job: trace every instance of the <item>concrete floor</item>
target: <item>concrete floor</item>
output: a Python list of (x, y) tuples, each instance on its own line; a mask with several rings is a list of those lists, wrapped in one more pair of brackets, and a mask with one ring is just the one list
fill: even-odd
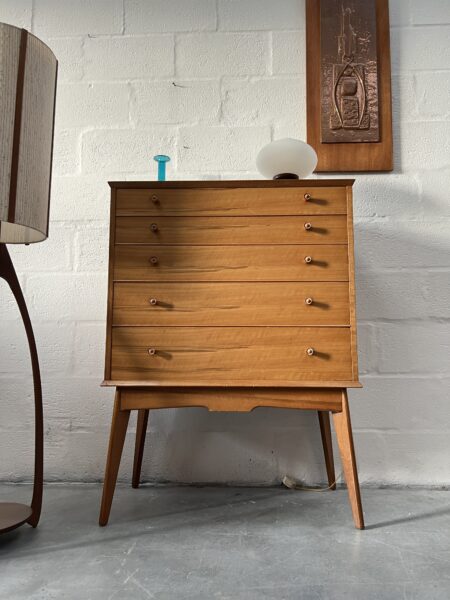
[[(0, 600), (34, 600), (61, 599), (100, 600), (107, 599), (208, 600), (265, 599), (450, 600), (450, 491), (364, 489), (363, 496), (367, 527), (365, 531), (354, 530), (345, 491), (314, 493), (273, 488), (143, 487), (139, 490), (118, 486), (109, 527), (98, 528), (97, 518), (101, 489), (98, 485), (53, 485), (46, 488), (43, 518), (37, 531), (26, 526), (0, 537)], [(0, 486), (0, 498), (5, 501), (27, 501), (30, 494), (28, 486), (5, 486)]]

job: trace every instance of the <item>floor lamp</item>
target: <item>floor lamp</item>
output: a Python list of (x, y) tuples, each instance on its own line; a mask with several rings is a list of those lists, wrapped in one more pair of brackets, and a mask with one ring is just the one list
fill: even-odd
[(41, 514), (43, 479), (43, 419), (41, 382), (38, 356), (30, 318), (15, 270), (8, 251), (6, 244), (30, 244), (45, 240), (48, 236), (48, 224), (57, 69), (57, 61), (50, 49), (36, 37), (25, 30), (0, 22), (0, 277), (8, 283), (17, 302), (24, 325), (30, 349), (34, 386), (35, 412), (35, 450), (34, 483), (31, 506), (17, 503), (0, 503), (0, 533), (12, 530), (26, 522), (36, 528)]

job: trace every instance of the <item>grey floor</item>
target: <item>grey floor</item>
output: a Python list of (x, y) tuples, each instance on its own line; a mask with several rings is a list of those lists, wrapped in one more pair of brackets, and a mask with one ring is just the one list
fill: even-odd
[[(26, 526), (0, 537), (0, 600), (74, 599), (91, 600), (115, 599), (202, 600), (269, 599), (450, 600), (450, 491), (364, 489), (363, 496), (367, 526), (364, 532), (353, 528), (345, 490), (320, 493), (294, 491), (277, 488), (149, 487), (133, 490), (129, 487), (118, 487), (109, 526), (103, 529), (96, 526), (101, 487), (96, 485), (55, 485), (46, 487), (43, 518), (37, 531)], [(0, 498), (5, 501), (28, 498), (30, 491), (26, 486), (0, 486)]]

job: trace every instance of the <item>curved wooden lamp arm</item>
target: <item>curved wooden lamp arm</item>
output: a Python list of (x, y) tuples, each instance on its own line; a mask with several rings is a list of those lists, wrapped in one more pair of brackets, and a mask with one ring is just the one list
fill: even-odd
[[(31, 358), (34, 388), (35, 410), (35, 449), (34, 482), (33, 493), (31, 505), (32, 514), (26, 520), (31, 526), (36, 527), (40, 518), (42, 504), (43, 482), (43, 420), (42, 389), (39, 363), (35, 339), (30, 318), (22, 291), (11, 259), (9, 253), (5, 244), (0, 244), (0, 278), (3, 278), (8, 284), (15, 298), (24, 324), (29, 346)], [(23, 519), (14, 526), (18, 526), (24, 522)], [(10, 529), (15, 528), (12, 525)]]

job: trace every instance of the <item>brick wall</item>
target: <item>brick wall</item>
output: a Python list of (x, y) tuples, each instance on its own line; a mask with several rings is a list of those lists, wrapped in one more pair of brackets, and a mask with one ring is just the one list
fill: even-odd
[[(305, 138), (305, 60), (304, 5), (299, 0), (0, 0), (0, 20), (26, 27), (49, 44), (60, 60), (50, 239), (42, 245), (11, 248), (35, 326), (43, 373), (46, 425), (46, 475), (48, 480), (96, 480), (102, 477), (113, 394), (101, 388), (105, 325), (108, 206), (108, 179), (155, 179), (154, 153), (163, 152), (172, 156), (168, 174), (171, 179), (256, 178), (254, 163), (257, 150), (271, 139), (286, 136)], [(350, 393), (361, 480), (367, 483), (450, 484), (450, 206), (448, 190), (450, 186), (450, 3), (439, 0), (391, 0), (395, 173), (357, 176), (355, 190), (356, 244), (360, 362), (364, 389)], [(325, 479), (316, 415), (261, 409), (250, 415), (214, 414), (194, 409), (152, 414), (144, 470), (145, 478), (158, 480), (272, 483), (287, 473), (313, 482)], [(5, 285), (0, 283), (0, 480), (29, 480), (32, 466), (32, 389), (24, 332)], [(120, 476), (130, 477), (132, 439), (129, 435)]]

